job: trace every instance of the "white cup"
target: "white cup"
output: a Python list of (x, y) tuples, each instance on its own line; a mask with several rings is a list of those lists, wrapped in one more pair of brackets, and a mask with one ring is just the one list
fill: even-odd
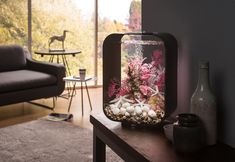
[(80, 68), (79, 71), (79, 76), (81, 80), (85, 80), (86, 74), (86, 69), (82, 68)]

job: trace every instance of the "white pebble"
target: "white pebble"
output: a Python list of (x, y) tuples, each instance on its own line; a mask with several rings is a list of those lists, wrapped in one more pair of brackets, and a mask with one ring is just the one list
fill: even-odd
[(156, 112), (152, 110), (151, 109), (148, 113), (148, 114), (151, 118), (155, 118), (156, 116)]
[(130, 113), (126, 112), (125, 115), (126, 116), (128, 116), (126, 117), (130, 116)]
[(142, 113), (142, 110), (140, 106), (135, 106), (135, 113), (139, 115), (140, 114)]
[(132, 116), (136, 116), (136, 112), (132, 112), (131, 115)]
[(122, 107), (120, 109), (120, 113), (123, 115), (125, 115), (126, 111), (126, 108)]
[(159, 111), (160, 116), (163, 118), (165, 115), (164, 111)]
[(120, 110), (119, 108), (113, 108), (112, 111), (114, 115), (115, 115), (119, 114)]
[(126, 108), (126, 110), (129, 114), (130, 113), (134, 112), (134, 107), (132, 106), (130, 106)]
[(110, 105), (111, 111), (113, 108), (117, 108), (117, 105), (113, 104)]
[(122, 104), (122, 107), (126, 108), (130, 106), (130, 103), (126, 102)]
[(143, 112), (142, 114), (144, 118), (145, 117), (147, 116), (147, 112)]
[(142, 107), (142, 111), (149, 112), (150, 109), (149, 106), (145, 105)]

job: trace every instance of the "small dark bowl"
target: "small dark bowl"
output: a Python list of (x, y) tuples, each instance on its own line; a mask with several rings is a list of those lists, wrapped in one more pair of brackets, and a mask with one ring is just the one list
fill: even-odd
[(197, 115), (190, 113), (180, 113), (182, 114), (178, 114), (177, 118), (178, 120), (178, 124), (182, 126), (194, 126), (198, 124), (199, 119)]

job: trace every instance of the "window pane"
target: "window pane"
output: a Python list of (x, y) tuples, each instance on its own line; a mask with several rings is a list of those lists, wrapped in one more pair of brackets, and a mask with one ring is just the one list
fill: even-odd
[(107, 36), (112, 33), (122, 32), (140, 32), (141, 30), (141, 0), (98, 0), (98, 23), (99, 21), (98, 28), (98, 80), (98, 84), (102, 84), (102, 44), (106, 36)]
[[(33, 51), (44, 50), (48, 50), (48, 42), (50, 37), (56, 35), (63, 35), (63, 30), (68, 30), (64, 43), (65, 49), (68, 50), (80, 50), (83, 52), (75, 56), (66, 56), (72, 75), (78, 75), (78, 68), (87, 68), (87, 75), (94, 76), (94, 23), (93, 19), (94, 9), (94, 5), (93, 0), (54, 0), (32, 0), (32, 47)], [(51, 44), (51, 48), (56, 49), (61, 49), (61, 42), (55, 41)], [(38, 60), (49, 60), (47, 56), (42, 57), (39, 55), (33, 55)]]
[(16, 4), (16, 0), (1, 0), (0, 3), (0, 44), (5, 44), (3, 45), (10, 44), (16, 44), (24, 46), (27, 46), (28, 35), (27, 32), (28, 28), (27, 27), (28, 22), (27, 21), (27, 0), (18, 0)]

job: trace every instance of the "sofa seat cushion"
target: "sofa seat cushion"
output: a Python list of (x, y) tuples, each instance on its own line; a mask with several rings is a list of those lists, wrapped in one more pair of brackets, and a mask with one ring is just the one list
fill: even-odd
[(9, 92), (13, 91), (22, 90), (40, 87), (45, 86), (49, 86), (56, 83), (57, 79), (55, 76), (48, 74), (36, 71), (28, 70), (18, 70), (14, 71), (0, 72), (0, 92)]

